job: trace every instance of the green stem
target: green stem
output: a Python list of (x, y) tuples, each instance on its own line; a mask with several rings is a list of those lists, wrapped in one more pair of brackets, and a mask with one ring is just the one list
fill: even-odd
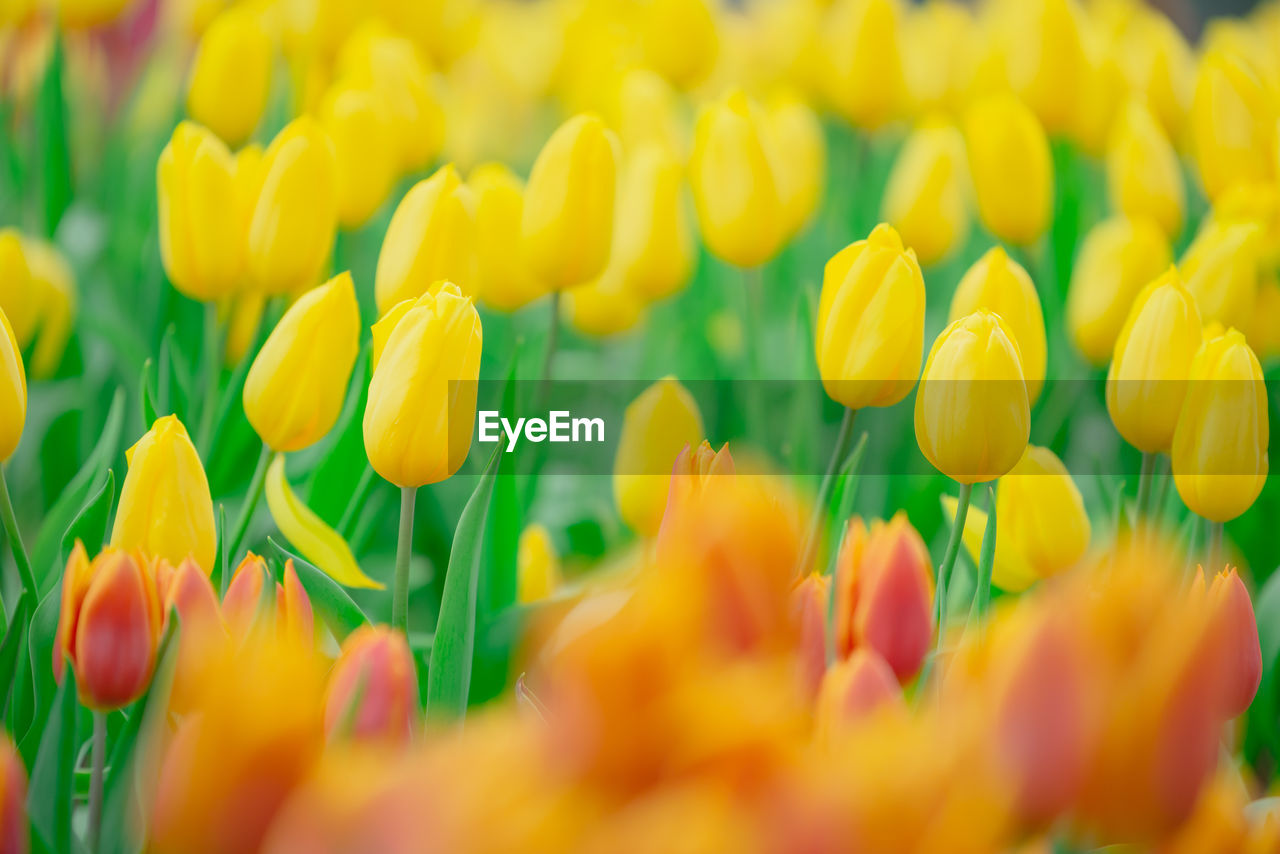
[(1208, 552), (1209, 570), (1206, 574), (1210, 579), (1224, 566), (1223, 543), (1224, 523), (1206, 520), (1208, 528)]
[(937, 654), (941, 653), (945, 639), (947, 611), (947, 593), (949, 578), (958, 554), (972, 493), (972, 484), (965, 483), (960, 485), (955, 519), (943, 559), (938, 571), (935, 610), (937, 617)]
[(401, 491), (401, 506), (392, 607), (391, 626), (407, 634), (408, 604), (408, 579), (413, 536), (414, 513), (417, 489), (413, 487), (403, 487)]
[(1156, 460), (1156, 454), (1148, 452), (1143, 452), (1137, 492), (1136, 507), (1136, 514), (1139, 521), (1144, 521), (1149, 512), (1152, 481), (1154, 473)]
[(818, 492), (807, 529), (799, 562), (796, 568), (796, 575), (802, 575), (811, 565), (817, 545), (823, 519), (827, 511), (827, 504), (836, 473), (848, 455), (852, 443), (856, 410), (845, 408), (836, 441)]
[(93, 735), (91, 776), (89, 798), (89, 817), (88, 836), (89, 850), (95, 854), (100, 851), (102, 807), (103, 801), (104, 766), (106, 759), (106, 741), (107, 735), (106, 712), (96, 710), (92, 713), (93, 723)]
[(552, 375), (554, 357), (558, 348), (560, 329), (560, 321), (562, 298), (562, 292), (558, 290), (552, 292), (550, 296), (550, 315), (548, 321), (547, 341), (540, 376), (538, 391), (538, 410), (545, 407)]
[(31, 597), (32, 602), (39, 602), (39, 594), (28, 555), (21, 537), (4, 473), (4, 469), (0, 465), (0, 515), (18, 570), (23, 587)]
[[(227, 551), (229, 561), (235, 564), (240, 546), (247, 531), (263, 491), (267, 469), (276, 454), (264, 443), (248, 489), (245, 501), (240, 509), (235, 526)], [(229, 582), (229, 578), (223, 578), (223, 593)]]
[(356, 486), (351, 499), (346, 507), (339, 523), (338, 530), (345, 540), (350, 538), (351, 529), (367, 501), (369, 493), (373, 485), (376, 473), (372, 467), (366, 463), (364, 470)]
[(205, 374), (205, 395), (202, 403), (200, 417), (196, 437), (196, 446), (204, 458), (209, 460), (211, 436), (219, 403), (220, 356), (219, 339), (219, 328), (216, 303), (211, 301), (204, 304), (204, 352), (202, 357)]
[(997, 535), (997, 516), (996, 487), (994, 483), (988, 487), (988, 516), (979, 556), (978, 579), (970, 619), (976, 620), (981, 626), (988, 612)]

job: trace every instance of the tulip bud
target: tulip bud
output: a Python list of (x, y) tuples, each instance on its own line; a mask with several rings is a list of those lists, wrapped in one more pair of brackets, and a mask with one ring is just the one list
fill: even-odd
[(1212, 201), (1237, 183), (1261, 183), (1274, 177), (1276, 111), (1271, 94), (1257, 72), (1242, 55), (1219, 48), (1207, 50), (1200, 60), (1189, 117), (1192, 153), (1206, 194)]
[(524, 204), (524, 185), (504, 164), (495, 161), (480, 165), (472, 170), (468, 182), (475, 204), (475, 238), (478, 267), (477, 293), (480, 299), (486, 304), (502, 311), (513, 311), (546, 294), (548, 289), (531, 273), (522, 256), (520, 230)]
[(1074, 345), (1094, 365), (1104, 365), (1111, 359), (1118, 338), (1135, 299), (1145, 286), (1170, 267), (1172, 260), (1168, 239), (1153, 220), (1115, 217), (1097, 224), (1085, 237), (1074, 264), (1066, 304), (1066, 323)]
[(126, 454), (128, 469), (122, 488), (111, 537), (111, 545), (131, 551), (137, 550), (152, 558), (162, 558), (176, 565), (190, 554), (207, 574), (213, 569), (216, 550), (216, 532), (212, 501), (204, 469), (183, 425), (174, 414), (157, 419), (148, 432)]
[(52, 376), (59, 366), (72, 331), (77, 305), (77, 291), (74, 274), (66, 259), (53, 243), (33, 238), (22, 241), (31, 274), (31, 283), (37, 296), (39, 308), (39, 333), (32, 353), (31, 370), (33, 377), (44, 378)]
[(266, 305), (266, 297), (254, 290), (236, 295), (231, 302), (224, 350), (224, 366), (234, 368), (249, 354), (250, 349), (256, 342)]
[(1241, 333), (1231, 328), (1224, 333), (1207, 334), (1191, 364), (1189, 385), (1173, 434), (1172, 457), (1175, 486), (1187, 507), (1202, 517), (1218, 522), (1230, 521), (1249, 509), (1265, 485), (1268, 468), (1269, 419), (1267, 395), (1260, 364)]
[(912, 132), (894, 162), (884, 194), (881, 210), (882, 217), (902, 233), (904, 242), (918, 252), (921, 261), (928, 266), (937, 262), (967, 241), (970, 225), (968, 175), (963, 136), (952, 125), (940, 123), (926, 123)]
[(682, 165), (671, 154), (653, 146), (644, 146), (629, 156), (624, 165), (616, 216), (615, 255), (609, 265), (620, 264), (628, 286), (645, 299), (655, 301), (673, 295), (688, 283), (692, 271), (695, 249), (690, 218), (685, 203)]
[(0, 310), (6, 315), (20, 350), (25, 349), (34, 336), (39, 323), (39, 312), (25, 242), (16, 230), (4, 227), (0, 232)]
[(1121, 113), (1112, 129), (1106, 155), (1106, 168), (1108, 192), (1112, 208), (1133, 219), (1148, 217), (1156, 222), (1170, 239), (1176, 238), (1182, 229), (1185, 206), (1185, 194), (1180, 163), (1172, 144), (1148, 108), (1141, 101), (1130, 101)]
[(616, 119), (612, 125), (617, 128), (623, 152), (633, 153), (648, 145), (654, 145), (682, 162), (687, 158), (687, 129), (680, 117), (676, 94), (668, 82), (660, 75), (648, 69), (636, 68), (626, 72), (619, 81), (617, 94)]
[(60, 682), (65, 658), (73, 667), (80, 699), (83, 705), (101, 712), (124, 707), (142, 695), (151, 681), (161, 624), (160, 605), (151, 569), (141, 558), (118, 549), (106, 548), (91, 564), (78, 540), (63, 577), (60, 618), (54, 652), (54, 675)]
[(338, 182), (336, 158), (332, 141), (314, 119), (304, 116), (291, 122), (282, 129), (265, 152), (261, 167), (262, 182), (249, 226), (248, 265), (255, 281), (269, 295), (284, 294), (312, 286), (319, 280), (332, 247), (337, 222)]
[(194, 119), (212, 130), (230, 146), (240, 145), (251, 135), (261, 119), (269, 95), (274, 57), (273, 47), (260, 15), (248, 8), (231, 7), (219, 14), (203, 34), (193, 60), (186, 107)]
[(1204, 323), (1216, 321), (1225, 325), (1244, 326), (1249, 323), (1256, 298), (1258, 279), (1259, 226), (1252, 221), (1226, 223), (1208, 222), (1185, 252), (1179, 266), (1188, 291), (1194, 296)]
[[(314, 619), (310, 601), (298, 578), (291, 559), (286, 561), (282, 583), (275, 581), (266, 563), (259, 555), (249, 552), (235, 570), (223, 600), (222, 615), (233, 636), (243, 640), (266, 622), (281, 639), (310, 646), (314, 637)], [(274, 609), (265, 609), (264, 596), (270, 596), (274, 599)], [(274, 590), (268, 591), (269, 585), (274, 585)]]
[(905, 91), (904, 73), (899, 43), (901, 9), (897, 0), (841, 0), (831, 5), (822, 24), (822, 49), (828, 97), (838, 112), (858, 128), (876, 130), (895, 117), (901, 107)]
[(325, 699), (325, 730), (332, 736), (348, 734), (355, 739), (384, 742), (393, 745), (407, 744), (412, 738), (417, 714), (419, 693), (415, 663), (404, 634), (384, 626), (361, 626), (346, 639), (330, 677)]
[(1208, 591), (1207, 602), (1212, 611), (1216, 630), (1213, 650), (1220, 658), (1224, 675), (1224, 713), (1233, 718), (1246, 713), (1259, 688), (1262, 672), (1262, 662), (1257, 620), (1248, 590), (1234, 568), (1230, 568), (1226, 571), (1217, 573)]
[(783, 216), (783, 235), (785, 240), (795, 236), (810, 222), (818, 208), (826, 180), (826, 144), (821, 122), (807, 103), (794, 95), (783, 94), (767, 105), (764, 115), (772, 145), (775, 179)]
[[(455, 283), (462, 293), (469, 296), (475, 291), (478, 277), (475, 238), (475, 204), (471, 193), (452, 164), (447, 164), (429, 178), (418, 182), (401, 200), (388, 226), (378, 258), (375, 287), (379, 312), (383, 315), (399, 302), (417, 299), (438, 281), (446, 279)], [(520, 257), (514, 247), (508, 246), (504, 252)]]
[(1267, 277), (1260, 282), (1251, 322), (1247, 327), (1246, 339), (1263, 361), (1280, 355), (1280, 281), (1273, 277)]
[[(453, 283), (447, 282), (421, 296), (403, 311), (390, 313), (373, 328), (374, 339), (383, 341), (370, 384), (363, 422), (364, 445), (372, 466), (381, 476), (399, 487), (415, 487), (444, 480), (458, 470), (469, 452), (474, 422), (482, 339), (481, 321), (472, 303)], [(404, 429), (406, 425), (416, 425), (413, 431)]]
[(625, 523), (642, 536), (652, 537), (659, 531), (671, 486), (671, 467), (683, 449), (700, 441), (704, 435), (701, 415), (696, 401), (674, 376), (668, 376), (645, 389), (625, 410), (614, 466), (613, 493), (619, 513)]
[(969, 5), (952, 0), (931, 0), (913, 7), (904, 21), (902, 33), (904, 78), (912, 115), (926, 115), (939, 111), (953, 113), (962, 102), (973, 62), (974, 45), (978, 42), (976, 21)]
[(1242, 224), (1253, 224), (1257, 229), (1256, 247), (1259, 262), (1265, 270), (1280, 269), (1280, 182), (1271, 182), (1266, 184), (1235, 185), (1218, 198), (1201, 225), (1201, 232), (1206, 231), (1213, 225)]
[(190, 709), (193, 698), (201, 688), (198, 682), (200, 675), (216, 655), (226, 635), (217, 597), (209, 578), (195, 562), (188, 557), (174, 570), (167, 561), (161, 560), (156, 565), (158, 597), (161, 603), (162, 627), (167, 625), (171, 611), (176, 610), (180, 623), (178, 658), (170, 699), (170, 708), (181, 715)]
[(1181, 31), (1164, 13), (1143, 7), (1136, 10), (1124, 32), (1117, 59), (1121, 63), (1127, 80), (1132, 90), (1143, 95), (1168, 136), (1172, 139), (1181, 139), (1194, 84), (1194, 64), (1190, 47)]
[(985, 253), (963, 276), (953, 296), (948, 320), (953, 321), (984, 308), (999, 315), (1016, 341), (1021, 358), (1029, 403), (1033, 404), (1038, 399), (1045, 378), (1047, 355), (1045, 324), (1040, 301), (1035, 285), (1024, 268), (1009, 257), (1003, 248), (996, 246)]
[[(1084, 556), (1090, 543), (1091, 524), (1080, 492), (1061, 460), (1048, 448), (1028, 445), (1021, 459), (1001, 480), (996, 505), (998, 533), (992, 571), (992, 583), (1004, 591), (1023, 591), (1037, 581), (1054, 576), (1076, 565)], [(973, 560), (978, 562), (987, 519), (986, 513), (975, 507), (969, 507), (962, 539)], [(947, 517), (954, 519), (958, 501), (952, 496), (943, 496), (942, 501)]]
[(890, 406), (905, 398), (917, 381), (922, 351), (926, 294), (923, 278), (913, 250), (904, 248), (900, 236), (890, 225), (879, 224), (865, 240), (855, 242), (832, 257), (825, 266), (815, 334), (816, 361), (827, 394), (851, 409)]
[(1029, 402), (1018, 343), (1011, 329), (1000, 316), (984, 308), (952, 322), (935, 341), (926, 361), (915, 403), (915, 431), (920, 450), (938, 470), (962, 484), (988, 481), (1006, 474), (1023, 455), (1029, 436)]
[[(811, 572), (791, 592), (791, 608), (799, 629), (797, 649), (800, 680), (802, 689), (807, 697), (816, 697), (827, 668), (827, 617), (829, 610), (830, 578)], [(890, 681), (896, 685), (890, 672)]]
[(275, 451), (288, 452), (310, 447), (325, 436), (334, 425), (343, 405), (359, 346), (360, 323), (359, 310), (351, 275), (343, 272), (324, 285), (307, 293), (289, 308), (259, 351), (245, 379), (243, 398), (245, 416), (266, 445)]
[(861, 518), (855, 517), (850, 521), (843, 545), (837, 558), (836, 575), (835, 627), (837, 653), (846, 658), (856, 649), (868, 648), (883, 658), (901, 684), (907, 682), (918, 672), (931, 645), (934, 631), (933, 605), (934, 581), (928, 553), (920, 536), (900, 511), (888, 524), (875, 519), (869, 532)]
[(4, 310), (0, 309), (0, 376), (0, 464), (6, 462), (14, 453), (19, 443), (25, 425), (27, 402), (27, 387), (21, 351)]
[(239, 214), (244, 208), (239, 196), (242, 191), (237, 182), (237, 163), (223, 142), (201, 126), (185, 120), (177, 126), (170, 141), (160, 155), (157, 167), (158, 217), (161, 256), (168, 278), (179, 291), (190, 298), (204, 301), (217, 300), (230, 294), (242, 285), (247, 221)]
[(27, 854), (29, 850), (29, 837), (27, 812), (27, 781), (26, 770), (21, 757), (8, 734), (0, 734), (0, 852), (7, 854)]
[(829, 740), (832, 735), (880, 710), (904, 711), (906, 706), (901, 687), (893, 670), (873, 648), (863, 647), (855, 650), (847, 657), (833, 664), (824, 674), (816, 703), (815, 724), (819, 740)]
[(616, 137), (597, 116), (583, 114), (566, 121), (550, 137), (536, 159), (529, 176), (522, 219), (522, 239), (532, 271), (553, 290), (565, 290), (599, 277), (608, 262), (613, 238), (618, 146)]
[(559, 560), (555, 547), (546, 528), (539, 524), (530, 524), (519, 536), (517, 559), (518, 601), (523, 604), (536, 602), (550, 596), (560, 584), (561, 576)]
[(1036, 114), (1049, 132), (1059, 134), (1072, 130), (1076, 118), (1077, 98), (1062, 98), (1063, 91), (1079, 92), (1086, 80), (1088, 64), (1083, 42), (1084, 14), (1075, 0), (1026, 0), (1000, 8), (1008, 17), (1009, 37), (1005, 45), (1009, 81), (1014, 90)]
[(1000, 239), (1016, 245), (1031, 244), (1045, 232), (1051, 214), (1054, 190), (1051, 154), (1045, 132), (1034, 114), (1023, 104), (1010, 95), (988, 97), (974, 104), (965, 115), (965, 138), (979, 216), (983, 224)]
[(599, 338), (606, 338), (624, 333), (636, 327), (646, 316), (646, 306), (640, 296), (630, 288), (621, 264), (611, 263), (598, 279), (564, 293), (563, 315), (574, 330), (584, 335)]
[(1116, 343), (1107, 381), (1107, 408), (1113, 422), (1126, 441), (1145, 452), (1167, 451), (1171, 445), (1186, 391), (1192, 363), (1201, 341), (1201, 318), (1194, 298), (1183, 285), (1175, 269), (1171, 269), (1146, 287), (1135, 300)]
[(377, 211), (388, 197), (398, 176), (399, 153), (384, 99), (372, 90), (339, 82), (327, 91), (319, 106), (319, 120), (333, 144), (337, 171), (337, 217), (340, 226), (351, 229), (361, 227)]
[(705, 438), (694, 451), (690, 445), (685, 445), (677, 456), (672, 471), (669, 491), (662, 522), (680, 513), (703, 492), (710, 478), (727, 475), (731, 476), (736, 473), (735, 464), (727, 442), (716, 452)]
[(719, 101), (703, 107), (697, 119), (689, 168), (689, 177), (700, 228), (709, 251), (729, 263), (743, 268), (760, 266), (777, 252), (785, 236), (786, 221), (782, 206), (782, 198), (772, 163), (771, 141), (757, 106), (741, 91), (735, 90)]
[(717, 55), (719, 39), (713, 5), (704, 0), (648, 0), (636, 5), (637, 18), (636, 25), (638, 38), (647, 64), (677, 86), (688, 88), (700, 81), (713, 66)]

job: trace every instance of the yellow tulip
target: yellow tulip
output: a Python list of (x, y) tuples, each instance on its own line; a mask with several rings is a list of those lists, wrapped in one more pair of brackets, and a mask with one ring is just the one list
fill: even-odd
[(1012, 332), (998, 314), (982, 309), (952, 322), (936, 340), (925, 363), (915, 404), (915, 434), (922, 453), (939, 471), (964, 485), (996, 479), (1010, 471), (1022, 456), (1029, 438), (1030, 408), (1018, 344)]
[(360, 315), (351, 274), (344, 272), (300, 298), (283, 316), (258, 353), (246, 377), (242, 396), (246, 417), (266, 445), (275, 451), (288, 452), (307, 448), (323, 438), (333, 426), (341, 411), (359, 347)]
[(1172, 457), (1175, 486), (1186, 505), (1196, 514), (1216, 522), (1230, 521), (1248, 510), (1264, 487), (1268, 470), (1269, 419), (1267, 395), (1259, 362), (1239, 331), (1229, 329), (1206, 339), (1196, 354), (1190, 372), (1191, 381), (1173, 437)]
[(902, 33), (904, 78), (913, 115), (926, 115), (938, 111), (954, 113), (960, 105), (976, 56), (977, 27), (968, 5), (954, 0), (927, 0), (923, 4), (914, 5), (904, 21)]
[(1040, 300), (1035, 285), (1024, 268), (1008, 256), (1004, 249), (998, 246), (989, 250), (964, 274), (952, 298), (948, 322), (955, 321), (980, 309), (986, 309), (998, 314), (1018, 345), (1029, 403), (1035, 404), (1042, 389), (1046, 371), (1047, 351), (1045, 324)]
[(636, 4), (637, 22), (637, 34), (646, 63), (676, 85), (687, 88), (697, 83), (704, 77), (715, 61), (719, 44), (716, 21), (710, 4), (705, 0), (643, 0)]
[(979, 217), (985, 226), (1001, 239), (1019, 245), (1031, 244), (1046, 230), (1051, 212), (1054, 190), (1051, 154), (1045, 132), (1034, 114), (1022, 103), (1009, 95), (995, 95), (976, 102), (968, 111), (965, 118), (965, 134)]
[(1195, 299), (1183, 284), (1175, 268), (1171, 269), (1148, 285), (1134, 301), (1117, 341), (1108, 374), (1106, 396), (1108, 412), (1118, 431), (1130, 444), (1145, 452), (1152, 453), (1169, 450), (1187, 388), (1191, 365), (1201, 341), (1201, 317)]
[(12, 228), (2, 228), (0, 232), (0, 308), (6, 315), (20, 350), (25, 348), (34, 337), (39, 321), (39, 314), (26, 246), (20, 234)]
[(158, 220), (161, 256), (168, 278), (179, 291), (193, 300), (211, 301), (226, 297), (241, 287), (244, 276), (246, 225), (237, 177), (237, 162), (223, 142), (206, 129), (192, 122), (184, 121), (178, 125), (157, 164)]
[[(1047, 448), (1028, 444), (1021, 459), (1000, 481), (996, 505), (998, 531), (992, 571), (992, 583), (1001, 589), (1015, 592), (1024, 590), (1037, 581), (1054, 576), (1076, 565), (1085, 555), (1091, 539), (1091, 524), (1079, 489), (1060, 459)], [(973, 560), (978, 562), (987, 520), (986, 512), (970, 506), (966, 519), (963, 541)], [(941, 498), (947, 515), (953, 520), (958, 502), (950, 495)]]
[(74, 274), (66, 259), (54, 244), (40, 239), (23, 239), (24, 250), (29, 266), (32, 287), (36, 297), (39, 320), (39, 333), (32, 353), (31, 372), (34, 378), (50, 377), (58, 368), (70, 337), (77, 308), (78, 297)]
[[(1072, 131), (1077, 117), (1077, 95), (1088, 77), (1088, 63), (1084, 42), (1084, 14), (1076, 0), (1021, 0), (1000, 6), (1002, 12), (1009, 16), (1006, 59), (1009, 82), (1022, 101), (1037, 115), (1048, 133), (1065, 134)], [(1063, 97), (1063, 92), (1072, 92), (1074, 97)]]
[(494, 161), (477, 166), (470, 173), (468, 184), (474, 200), (475, 214), (475, 242), (478, 267), (477, 291), (480, 299), (486, 304), (502, 311), (513, 311), (546, 294), (548, 290), (533, 274), (524, 260), (521, 250), (521, 221), (524, 203), (524, 185), (504, 164)]
[(695, 128), (690, 165), (690, 181), (701, 231), (708, 248), (712, 253), (731, 264), (744, 268), (760, 266), (777, 252), (785, 236), (785, 221), (781, 196), (771, 160), (771, 141), (758, 108), (743, 92), (735, 90), (720, 101), (707, 105), (700, 111)]
[(345, 228), (359, 228), (374, 214), (390, 194), (398, 175), (398, 152), (390, 118), (384, 108), (384, 99), (372, 90), (338, 83), (322, 99), (319, 110), (319, 120), (333, 143), (337, 170), (338, 204), (338, 223)]
[(692, 273), (695, 249), (690, 218), (685, 199), (682, 165), (669, 152), (649, 144), (637, 150), (626, 159), (622, 173), (613, 252), (618, 256), (609, 263), (620, 265), (630, 289), (647, 300), (661, 300), (677, 292), (687, 284)]
[(364, 445), (371, 464), (381, 477), (400, 487), (415, 487), (448, 479), (462, 465), (469, 451), (474, 422), (482, 341), (481, 321), (470, 298), (464, 297), (456, 284), (443, 282), (403, 309), (391, 312), (374, 327), (374, 337), (383, 341), (369, 387), (363, 423)]
[(230, 305), (224, 349), (224, 366), (233, 367), (239, 364), (256, 342), (266, 305), (266, 298), (261, 294), (251, 290), (234, 296)]
[(130, 3), (129, 0), (58, 0), (50, 5), (56, 8), (60, 25), (68, 29), (82, 29), (99, 27), (110, 23), (120, 17)]
[(1260, 228), (1255, 222), (1243, 221), (1226, 223), (1210, 222), (1205, 225), (1184, 253), (1179, 265), (1188, 290), (1195, 297), (1203, 322), (1217, 321), (1225, 325), (1245, 326), (1249, 321), (1257, 293)]
[(0, 339), (0, 408), (0, 463), (4, 463), (12, 456), (18, 445), (25, 425), (27, 402), (27, 387), (22, 355), (7, 316), (0, 307), (0, 324), (3, 334)]
[(1195, 68), (1191, 50), (1184, 35), (1164, 14), (1154, 9), (1137, 7), (1136, 13), (1125, 28), (1116, 56), (1131, 90), (1143, 96), (1170, 139), (1179, 140), (1184, 128), (1194, 85)]
[(879, 224), (865, 240), (853, 243), (831, 258), (825, 267), (815, 333), (815, 349), (818, 368), (827, 394), (851, 409), (890, 406), (902, 400), (914, 386), (918, 377), (923, 346), (926, 294), (923, 278), (913, 251), (904, 247), (901, 239), (891, 226)]
[(584, 335), (597, 338), (607, 338), (625, 333), (636, 327), (646, 316), (646, 303), (629, 285), (623, 267), (618, 264), (611, 264), (598, 279), (564, 293), (563, 317), (574, 330)]
[(1254, 309), (1251, 315), (1252, 320), (1246, 336), (1251, 346), (1264, 360), (1280, 355), (1280, 283), (1273, 274), (1260, 282)]
[[(475, 199), (452, 164), (447, 164), (430, 177), (418, 182), (399, 203), (388, 226), (378, 259), (375, 288), (379, 312), (384, 314), (399, 302), (418, 298), (437, 281), (447, 279), (455, 283), (468, 297), (475, 292), (478, 276)], [(518, 251), (510, 246), (506, 251), (510, 253)]]
[(685, 387), (674, 377), (669, 376), (648, 387), (626, 408), (615, 459), (613, 484), (614, 498), (623, 521), (637, 533), (648, 538), (657, 535), (670, 491), (671, 469), (684, 446), (696, 447), (704, 435), (702, 418), (696, 402)]
[(559, 560), (555, 547), (546, 528), (539, 524), (530, 524), (520, 535), (518, 546), (518, 601), (523, 604), (533, 603), (546, 598), (555, 592), (560, 583), (561, 576)]
[(1265, 269), (1280, 269), (1280, 182), (1271, 182), (1264, 184), (1239, 184), (1224, 192), (1216, 201), (1200, 228), (1207, 229), (1209, 223), (1218, 224), (1252, 223), (1257, 226), (1258, 232), (1255, 247), (1258, 253), (1258, 259)]
[(1176, 238), (1182, 229), (1185, 206), (1185, 194), (1180, 163), (1173, 147), (1149, 109), (1141, 102), (1131, 101), (1121, 113), (1112, 130), (1106, 154), (1106, 168), (1108, 192), (1112, 208), (1132, 218), (1148, 217), (1158, 223), (1171, 240)]
[(441, 95), (427, 59), (411, 39), (395, 34), (380, 22), (371, 21), (361, 26), (346, 40), (337, 58), (337, 77), (382, 97), (389, 121), (390, 142), (396, 147), (395, 166), (404, 171), (415, 171), (424, 167), (437, 157), (444, 145), (445, 115)]
[(774, 98), (766, 107), (764, 117), (771, 138), (776, 185), (782, 209), (784, 239), (790, 239), (807, 225), (818, 209), (826, 179), (826, 148), (824, 133), (819, 119), (806, 102), (791, 94), (783, 94)]
[(554, 290), (564, 290), (590, 281), (602, 273), (608, 261), (613, 234), (617, 175), (618, 145), (616, 137), (597, 116), (584, 114), (574, 117), (559, 127), (548, 140), (534, 162), (526, 189), (522, 223), (523, 249), (534, 273)]
[(838, 112), (857, 127), (869, 130), (877, 129), (895, 117), (901, 109), (905, 90), (903, 66), (900, 54), (899, 33), (902, 12), (898, 0), (837, 0), (828, 9), (822, 25), (822, 51), (828, 98)]
[(1066, 324), (1075, 347), (1094, 365), (1105, 365), (1112, 357), (1116, 342), (1135, 299), (1144, 287), (1169, 268), (1172, 258), (1168, 239), (1159, 226), (1151, 219), (1117, 216), (1099, 223), (1085, 236), (1073, 267), (1066, 305)]
[(1218, 49), (1209, 51), (1201, 58), (1189, 118), (1192, 152), (1205, 192), (1211, 200), (1217, 198), (1234, 184), (1266, 181), (1276, 178), (1276, 108), (1273, 97), (1256, 71), (1244, 57)]
[(970, 228), (969, 183), (964, 141), (958, 130), (949, 124), (931, 121), (922, 125), (911, 133), (894, 162), (883, 196), (881, 217), (900, 231), (905, 242), (916, 250), (922, 263), (932, 265), (966, 242)]
[(209, 128), (231, 146), (242, 144), (253, 132), (262, 117), (270, 90), (274, 55), (273, 45), (259, 12), (243, 6), (229, 7), (217, 16), (202, 36), (193, 60), (186, 107), (194, 120)]
[(156, 419), (150, 430), (126, 453), (128, 471), (121, 489), (111, 540), (111, 545), (126, 551), (138, 550), (152, 558), (162, 558), (176, 566), (189, 557), (193, 558), (207, 575), (212, 571), (216, 553), (216, 531), (210, 490), (202, 464), (182, 422), (173, 414)]
[(314, 119), (304, 116), (291, 122), (282, 129), (265, 152), (261, 166), (261, 185), (249, 227), (248, 254), (249, 268), (257, 285), (269, 295), (285, 294), (312, 286), (320, 279), (333, 243), (337, 221), (338, 177), (333, 142)]
[(687, 129), (678, 110), (676, 95), (671, 86), (662, 76), (648, 69), (632, 69), (624, 74), (618, 84), (613, 126), (617, 129), (623, 151), (628, 153), (638, 151), (644, 145), (657, 145), (682, 161), (687, 157)]

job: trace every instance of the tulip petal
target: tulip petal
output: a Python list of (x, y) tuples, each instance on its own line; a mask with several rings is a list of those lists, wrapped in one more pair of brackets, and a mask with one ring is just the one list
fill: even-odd
[(297, 497), (286, 481), (284, 455), (278, 455), (267, 471), (265, 490), (268, 506), (273, 519), (285, 538), (298, 549), (306, 559), (345, 586), (361, 588), (384, 589), (384, 585), (370, 578), (361, 571), (348, 545), (338, 532), (329, 526)]

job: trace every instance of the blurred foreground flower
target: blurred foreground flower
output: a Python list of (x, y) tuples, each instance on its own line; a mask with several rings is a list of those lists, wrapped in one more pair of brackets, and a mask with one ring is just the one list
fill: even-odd
[(643, 536), (654, 536), (658, 532), (671, 488), (671, 470), (682, 450), (703, 440), (704, 430), (700, 412), (695, 400), (675, 377), (667, 377), (651, 385), (627, 406), (618, 440), (618, 447), (614, 465), (613, 492), (619, 514), (627, 525)]
[(330, 674), (325, 700), (325, 727), (332, 738), (348, 738), (383, 742), (394, 745), (406, 744), (413, 738), (418, 713), (419, 689), (413, 656), (403, 633), (383, 626), (361, 626), (344, 641), (341, 653)]
[(7, 733), (0, 736), (0, 851), (4, 854), (27, 854), (29, 847), (27, 813), (27, 775), (21, 757)]

